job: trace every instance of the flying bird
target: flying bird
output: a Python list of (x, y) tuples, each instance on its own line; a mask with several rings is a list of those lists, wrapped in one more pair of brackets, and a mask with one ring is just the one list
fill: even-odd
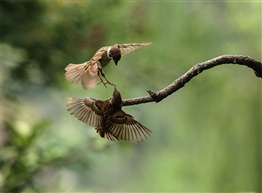
[[(104, 73), (102, 69), (103, 68), (104, 68), (112, 59), (117, 66), (118, 62), (121, 58), (121, 57), (142, 47), (150, 45), (152, 43), (132, 43), (128, 44), (117, 44), (110, 46), (106, 46), (99, 49), (93, 56), (90, 60), (81, 64), (71, 64), (73, 63), (68, 64), (66, 68), (65, 69), (66, 71), (65, 76), (68, 81), (72, 83), (79, 84), (80, 81), (84, 89), (87, 89), (94, 88), (97, 84), (102, 83), (106, 87), (107, 83), (108, 84), (116, 86), (113, 83), (109, 82)], [(101, 82), (97, 83), (97, 80), (99, 76), (100, 81)], [(104, 78), (105, 80), (102, 79)]]
[(134, 117), (126, 113), (122, 109), (122, 100), (120, 92), (115, 88), (112, 97), (108, 99), (104, 100), (98, 100), (88, 97), (80, 99), (78, 98), (69, 98), (67, 106), (70, 113), (79, 120), (91, 126), (95, 127), (96, 131), (102, 138), (106, 138), (112, 141), (121, 140), (129, 142), (137, 143), (141, 143), (145, 140), (150, 136), (152, 132), (144, 126), (135, 120)]

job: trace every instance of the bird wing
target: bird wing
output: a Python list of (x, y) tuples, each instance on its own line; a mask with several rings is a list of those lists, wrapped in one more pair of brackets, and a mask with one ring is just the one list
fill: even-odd
[(146, 46), (150, 45), (152, 43), (131, 43), (129, 44), (115, 44), (114, 46), (120, 49), (121, 53), (121, 56), (123, 56), (140, 48)]
[(120, 110), (112, 116), (109, 117), (107, 121), (109, 126), (108, 127), (108, 133), (112, 134), (117, 140), (122, 140), (130, 142), (138, 143), (142, 143), (145, 140), (150, 136), (152, 132), (144, 126), (135, 120), (132, 116), (125, 113), (124, 111)]
[(93, 61), (94, 60), (97, 61), (103, 56), (101, 55), (105, 55), (103, 54), (106, 53), (108, 48), (111, 46), (105, 46), (101, 48), (92, 56)]
[(82, 99), (74, 98), (68, 98), (68, 102), (66, 106), (69, 108), (67, 109), (70, 113), (72, 115), (78, 119), (79, 120), (91, 126), (95, 127), (99, 127), (99, 128), (103, 126), (103, 119), (102, 112), (99, 108), (95, 107), (98, 110), (93, 110), (95, 105), (96, 100), (88, 97)]
[(80, 81), (81, 81), (83, 88), (86, 89), (94, 88), (95, 87), (97, 83), (98, 71), (98, 66), (97, 62), (93, 61), (90, 60), (90, 61), (80, 64), (71, 64), (71, 63), (65, 68), (66, 72), (65, 74), (66, 78), (69, 82), (74, 83), (77, 85), (78, 85)]

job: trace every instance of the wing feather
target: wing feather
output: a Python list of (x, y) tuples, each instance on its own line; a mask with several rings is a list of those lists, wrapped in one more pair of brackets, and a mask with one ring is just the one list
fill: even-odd
[(108, 129), (108, 132), (112, 134), (116, 139), (120, 140), (129, 141), (127, 142), (141, 143), (145, 140), (150, 136), (152, 132), (144, 126), (135, 120), (132, 116), (125, 113), (125, 112), (121, 110), (111, 117), (108, 118), (108, 121), (111, 122), (111, 123)]
[(74, 98), (68, 98), (68, 103), (67, 105), (68, 109), (67, 109), (70, 113), (72, 115), (78, 119), (79, 120), (91, 126), (96, 127), (102, 127), (103, 125), (103, 117), (98, 115), (97, 115), (95, 111), (91, 109), (91, 105), (93, 105), (95, 101), (92, 99), (88, 97), (82, 99)]
[(138, 49), (142, 47), (147, 46), (151, 44), (151, 42), (149, 43), (137, 43), (123, 44), (119, 44), (113, 45), (119, 48), (121, 52), (121, 56), (123, 56)]

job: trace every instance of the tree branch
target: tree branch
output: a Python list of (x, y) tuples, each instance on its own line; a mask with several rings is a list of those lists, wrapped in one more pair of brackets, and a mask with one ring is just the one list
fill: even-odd
[(158, 102), (162, 100), (173, 93), (181, 88), (194, 77), (196, 76), (203, 71), (219, 65), (226, 64), (234, 64), (243, 65), (248, 67), (254, 70), (255, 75), (260, 78), (262, 78), (262, 66), (261, 62), (257, 61), (251, 57), (239, 55), (223, 55), (212, 59), (195, 65), (183, 75), (177, 79), (172, 83), (166, 87), (159, 91), (153, 92), (155, 91), (148, 90), (149, 96), (146, 96), (128, 99), (123, 100), (122, 106), (126, 106), (135, 105), (144, 103), (153, 102)]

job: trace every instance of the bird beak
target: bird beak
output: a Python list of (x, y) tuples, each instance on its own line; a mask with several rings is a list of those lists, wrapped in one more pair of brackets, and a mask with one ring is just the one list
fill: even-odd
[(117, 66), (118, 61), (116, 60), (114, 60), (115, 65)]

